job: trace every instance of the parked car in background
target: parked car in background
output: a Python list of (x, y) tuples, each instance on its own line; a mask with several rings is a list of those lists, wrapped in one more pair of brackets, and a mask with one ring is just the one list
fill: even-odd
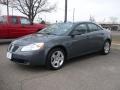
[(103, 54), (108, 54), (110, 51), (111, 41), (111, 34), (109, 30), (104, 29), (98, 25), (94, 23), (88, 22), (80, 22), (78, 23), (64, 23), (54, 24), (38, 32), (39, 33), (29, 35), (18, 39), (14, 41), (9, 45), (8, 49), (7, 58), (14, 62), (27, 65), (46, 65), (48, 68), (53, 69), (60, 69), (63, 65), (66, 60), (71, 58), (87, 54), (95, 52), (100, 52)]
[(0, 39), (11, 39), (20, 37), (26, 35), (38, 32), (39, 31), (44, 28), (45, 28), (46, 25), (44, 24), (39, 24), (31, 23), (29, 19), (25, 17), (21, 16), (0, 16)]

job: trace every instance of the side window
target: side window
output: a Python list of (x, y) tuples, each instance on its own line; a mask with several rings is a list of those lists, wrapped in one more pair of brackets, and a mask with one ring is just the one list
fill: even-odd
[(73, 33), (77, 35), (85, 34), (87, 32), (87, 28), (86, 24), (82, 24), (78, 25), (74, 30)]
[(12, 17), (11, 19), (11, 23), (14, 24), (18, 24), (18, 20), (17, 17)]
[(8, 23), (7, 22), (7, 17), (3, 16), (0, 16), (0, 24)]
[(26, 18), (20, 18), (21, 25), (22, 24), (30, 24), (30, 21)]
[(100, 29), (97, 25), (93, 24), (88, 24), (89, 30), (91, 32), (95, 31), (99, 31)]

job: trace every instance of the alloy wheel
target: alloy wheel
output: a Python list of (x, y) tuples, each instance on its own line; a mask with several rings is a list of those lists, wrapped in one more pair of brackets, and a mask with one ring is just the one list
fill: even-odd
[(61, 67), (63, 65), (65, 57), (64, 58), (64, 53), (61, 51), (56, 51), (52, 53), (51, 58), (51, 63), (52, 67), (57, 68)]
[(104, 53), (107, 54), (110, 52), (110, 44), (107, 40), (107, 42), (105, 42), (104, 47)]

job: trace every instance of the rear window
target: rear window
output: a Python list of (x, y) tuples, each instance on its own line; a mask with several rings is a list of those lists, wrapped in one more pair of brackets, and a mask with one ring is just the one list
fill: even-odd
[(7, 22), (7, 18), (4, 16), (0, 16), (0, 24), (3, 24)]

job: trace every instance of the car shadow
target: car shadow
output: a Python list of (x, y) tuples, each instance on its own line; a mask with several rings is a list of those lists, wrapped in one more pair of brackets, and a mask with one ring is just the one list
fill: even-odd
[(7, 41), (3, 42), (0, 42), (0, 45), (7, 45), (11, 43), (11, 41)]
[(25, 70), (33, 72), (41, 71), (48, 70), (44, 67), (46, 66), (34, 66), (24, 65), (13, 63), (16, 65), (14, 66), (21, 70), (24, 70), (25, 72)]
[(78, 62), (87, 60), (91, 58), (96, 57), (101, 55), (100, 52), (96, 52), (96, 53), (87, 54), (87, 55), (80, 56), (70, 59), (65, 62), (65, 66), (71, 64)]

